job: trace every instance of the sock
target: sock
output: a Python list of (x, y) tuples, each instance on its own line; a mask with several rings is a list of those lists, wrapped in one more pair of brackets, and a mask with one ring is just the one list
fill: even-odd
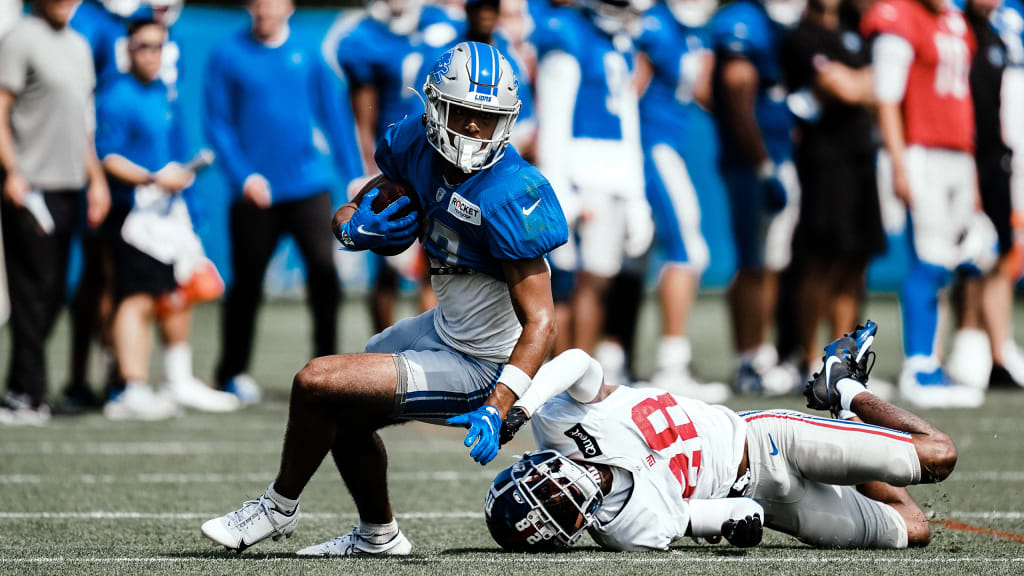
[(165, 347), (163, 354), (163, 362), (166, 381), (170, 383), (187, 382), (191, 380), (193, 376), (192, 367), (192, 352), (190, 346), (187, 342), (182, 342)]
[(272, 483), (268, 488), (265, 494), (275, 505), (279, 511), (287, 515), (293, 514), (298, 505), (300, 499), (290, 499), (283, 496), (276, 492)]
[(393, 519), (390, 523), (384, 524), (376, 524), (360, 521), (359, 534), (366, 540), (372, 544), (385, 544), (394, 538), (399, 532), (397, 521)]
[(854, 398), (861, 393), (871, 393), (862, 383), (850, 378), (844, 378), (837, 383), (836, 388), (840, 394), (840, 402), (841, 406), (844, 411), (851, 411), (851, 403)]
[(685, 369), (689, 365), (691, 358), (691, 349), (690, 344), (687, 338), (680, 336), (667, 336), (660, 339), (657, 355), (656, 365), (659, 370), (672, 370)]

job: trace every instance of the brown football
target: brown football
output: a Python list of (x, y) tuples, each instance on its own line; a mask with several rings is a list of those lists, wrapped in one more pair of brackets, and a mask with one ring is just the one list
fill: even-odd
[[(404, 217), (413, 212), (422, 210), (419, 199), (411, 185), (404, 182), (393, 182), (381, 174), (370, 180), (360, 192), (360, 196), (376, 187), (379, 195), (371, 202), (371, 209), (378, 214), (400, 198), (405, 196), (410, 198), (410, 203), (389, 219), (394, 220)], [(404, 252), (415, 240), (406, 245), (386, 246), (370, 249), (374, 253), (384, 256), (392, 256)]]

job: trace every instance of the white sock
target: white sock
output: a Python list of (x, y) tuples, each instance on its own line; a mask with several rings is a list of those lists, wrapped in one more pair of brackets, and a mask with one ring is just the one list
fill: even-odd
[(390, 523), (384, 524), (376, 524), (360, 521), (359, 533), (365, 539), (372, 544), (383, 544), (388, 542), (396, 536), (399, 530), (398, 529), (397, 521), (393, 519)]
[(844, 378), (835, 385), (840, 394), (840, 402), (841, 406), (844, 411), (851, 411), (851, 402), (856, 396), (862, 393), (871, 393), (862, 383), (850, 378)]
[(680, 336), (666, 336), (661, 338), (657, 353), (657, 359), (656, 364), (659, 370), (676, 369), (682, 369), (689, 366), (691, 358), (691, 349), (690, 344), (687, 338)]
[(277, 509), (289, 516), (295, 510), (299, 503), (299, 499), (289, 499), (275, 492), (273, 482), (268, 488), (265, 494), (275, 505)]
[(192, 365), (192, 353), (190, 345), (185, 341), (165, 347), (163, 354), (163, 360), (165, 376), (167, 382), (172, 383), (187, 382), (191, 380), (193, 376)]

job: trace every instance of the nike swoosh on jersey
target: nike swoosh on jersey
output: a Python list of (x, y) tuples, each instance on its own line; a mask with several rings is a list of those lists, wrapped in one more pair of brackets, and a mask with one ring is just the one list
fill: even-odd
[(772, 434), (768, 434), (772, 450), (769, 454), (771, 456), (778, 454), (778, 450), (771, 435)]
[(539, 204), (541, 200), (542, 199), (538, 199), (530, 208), (522, 207), (522, 212), (524, 216), (529, 216), (535, 209)]
[(364, 235), (371, 236), (376, 236), (381, 237), (385, 235), (371, 232), (367, 230), (365, 230), (363, 225), (361, 225), (357, 227), (357, 232)]

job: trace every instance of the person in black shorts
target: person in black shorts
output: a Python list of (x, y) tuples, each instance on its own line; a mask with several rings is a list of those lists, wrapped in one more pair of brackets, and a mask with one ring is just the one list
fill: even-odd
[(782, 60), (791, 106), (799, 119), (794, 139), (795, 159), (802, 192), (800, 216), (794, 239), (795, 292), (801, 304), (793, 308), (801, 348), (811, 362), (820, 346), (815, 344), (818, 322), (823, 318), (831, 319), (833, 339), (857, 326), (868, 260), (886, 248), (879, 206), (875, 165), (877, 145), (872, 135), (872, 120), (867, 106), (873, 101), (869, 49), (856, 32), (859, 15), (852, 3), (839, 0), (810, 0), (801, 22), (784, 38)]

